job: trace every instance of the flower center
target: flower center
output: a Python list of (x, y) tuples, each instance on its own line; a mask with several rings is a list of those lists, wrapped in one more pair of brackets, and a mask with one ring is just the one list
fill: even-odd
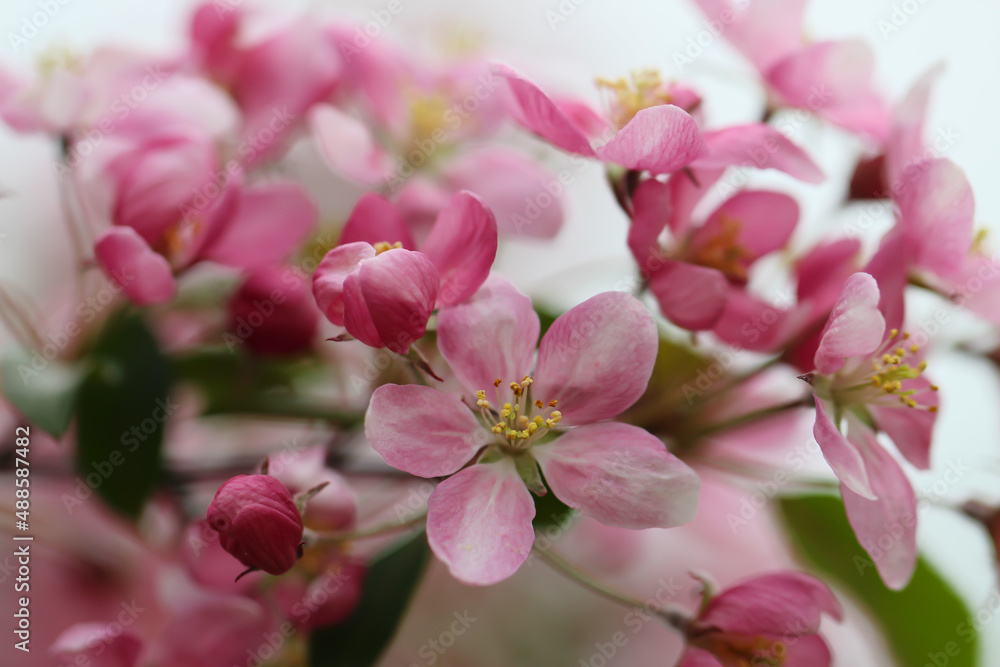
[(377, 243), (373, 246), (376, 251), (376, 256), (381, 254), (392, 249), (400, 249), (403, 247), (401, 242), (391, 243), (382, 241)]
[(783, 642), (762, 636), (753, 637), (727, 633), (713, 632), (692, 640), (693, 644), (711, 653), (724, 665), (735, 667), (779, 667), (786, 662), (787, 648)]
[[(909, 389), (904, 386), (904, 382), (920, 377), (927, 366), (927, 361), (920, 361), (913, 365), (913, 356), (919, 352), (919, 346), (911, 343), (907, 347), (903, 342), (909, 340), (911, 334), (905, 333), (897, 340), (898, 330), (893, 329), (885, 343), (866, 361), (837, 379), (831, 392), (834, 401), (842, 405), (859, 403), (894, 407), (900, 403), (909, 408), (937, 412), (937, 407), (933, 405), (923, 405), (918, 400), (921, 395), (939, 390), (935, 384), (926, 389)], [(894, 341), (898, 346), (892, 349)]]
[[(554, 400), (530, 402), (530, 387), (533, 382), (532, 376), (526, 376), (519, 382), (511, 382), (506, 388), (502, 379), (498, 378), (493, 382), (496, 405), (503, 405), (498, 411), (488, 399), (486, 390), (480, 390), (476, 392), (478, 408), (486, 426), (492, 431), (503, 448), (507, 450), (524, 450), (562, 420), (561, 413), (555, 409), (558, 401)], [(504, 401), (509, 390), (512, 400)]]
[(699, 265), (719, 270), (734, 281), (746, 283), (747, 279), (746, 261), (751, 258), (751, 253), (739, 243), (739, 236), (742, 224), (739, 220), (724, 215), (720, 221), (720, 228), (716, 234), (693, 250), (692, 255), (692, 261)]
[(633, 72), (629, 78), (608, 79), (598, 78), (595, 85), (609, 92), (610, 100), (609, 104), (615, 125), (620, 129), (633, 119), (638, 112), (646, 108), (671, 103), (673, 98), (667, 86), (663, 84), (659, 72), (650, 68)]

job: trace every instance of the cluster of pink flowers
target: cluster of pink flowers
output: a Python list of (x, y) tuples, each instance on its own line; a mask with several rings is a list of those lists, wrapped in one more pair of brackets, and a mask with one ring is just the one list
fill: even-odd
[[(222, 348), (235, 364), (235, 407), (187, 391), (167, 430), (163, 467), (179, 466), (184, 493), (153, 489), (143, 519), (171, 537), (148, 538), (149, 525), (129, 529), (157, 545), (141, 555), (159, 590), (157, 619), (118, 631), (88, 613), (56, 629), (49, 652), (60, 664), (216, 666), (261, 657), (261, 638), (280, 633), (276, 664), (301, 664), (311, 631), (340, 624), (356, 613), (374, 551), (366, 542), (422, 525), (432, 555), (461, 583), (485, 587), (512, 578), (538, 554), (542, 501), (559, 505), (571, 539), (594, 534), (592, 551), (631, 552), (625, 533), (721, 523), (726, 510), (698, 496), (713, 473), (713, 438), (807, 414), (851, 525), (886, 587), (905, 589), (917, 566), (917, 497), (906, 468), (930, 469), (940, 390), (928, 377), (929, 336), (907, 330), (908, 292), (923, 288), (1000, 326), (1000, 280), (974, 223), (973, 191), (959, 166), (926, 150), (923, 131), (937, 67), (893, 106), (875, 83), (873, 56), (860, 40), (807, 42), (803, 37), (804, 2), (696, 1), (708, 18), (724, 16), (725, 36), (753, 66), (767, 95), (759, 120), (719, 127), (697, 86), (644, 70), (597, 82), (604, 106), (559, 94), (503, 63), (477, 56), (457, 62), (424, 62), (387, 38), (361, 40), (354, 25), (305, 17), (286, 23), (235, 4), (205, 2), (194, 12), (184, 52), (161, 58), (106, 47), (85, 56), (55, 54), (33, 78), (0, 70), (0, 119), (19, 133), (48, 135), (60, 147), (56, 172), (86, 285), (98, 268), (125, 308), (141, 309), (166, 355), (189, 361)], [(846, 613), (828, 585), (783, 563), (768, 573), (735, 564), (718, 594), (706, 583), (696, 609), (672, 608), (657, 614), (684, 643), (671, 662), (682, 667), (830, 666), (833, 653), (820, 632), (823, 614), (839, 621)], [(558, 315), (532, 302), (518, 278), (494, 270), (499, 256), (576, 231), (552, 163), (563, 153), (603, 171), (620, 212), (620, 252), (633, 260), (636, 290), (598, 292)], [(855, 235), (834, 228), (802, 248), (800, 200), (786, 191), (745, 186), (748, 178), (768, 169), (798, 188), (833, 178), (773, 121), (791, 108), (810, 113), (814, 123), (862, 145), (846, 201), (884, 199), (895, 220), (871, 253)], [(279, 419), (300, 437), (319, 437), (320, 446), (295, 450), (290, 464), (273, 447), (215, 443), (207, 415), (241, 413)], [(691, 394), (664, 388), (687, 371), (665, 351), (683, 348), (706, 369), (715, 349), (753, 358)], [(420, 479), (432, 485), (416, 515), (400, 515), (401, 497)], [(795, 295), (777, 302), (764, 289), (777, 270)], [(996, 536), (1000, 508), (969, 505)], [(75, 343), (61, 352), (66, 363), (84, 360), (89, 347)], [(529, 219), (523, 211), (542, 192), (552, 201)], [(86, 322), (94, 333), (109, 322), (110, 309)], [(211, 366), (202, 393), (227, 370)], [(739, 561), (733, 540), (714, 549)]]

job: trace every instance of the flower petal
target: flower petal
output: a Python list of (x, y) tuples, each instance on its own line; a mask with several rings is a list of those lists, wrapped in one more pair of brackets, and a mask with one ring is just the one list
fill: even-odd
[(630, 169), (659, 174), (671, 173), (685, 167), (706, 153), (706, 145), (696, 121), (685, 111), (676, 106), (667, 104), (655, 106), (640, 110), (613, 138), (597, 150), (597, 154), (602, 160), (616, 163)]
[(880, 294), (878, 285), (871, 275), (860, 272), (852, 275), (846, 282), (826, 324), (815, 358), (816, 369), (821, 373), (829, 375), (840, 369), (846, 358), (867, 356), (874, 352), (881, 343), (885, 332), (885, 320), (878, 308)]
[(497, 224), (492, 211), (484, 205), (478, 197), (467, 191), (463, 191), (454, 195), (445, 209), (441, 211), (429, 235), (421, 246), (421, 252), (433, 262), (440, 276), (438, 306), (442, 308), (462, 302), (474, 294), (487, 278), (497, 252)]
[(944, 70), (944, 63), (938, 63), (925, 72), (910, 89), (904, 99), (898, 105), (894, 114), (886, 149), (886, 167), (889, 185), (902, 182), (907, 167), (918, 164), (925, 159), (923, 133), (933, 86)]
[(533, 446), (532, 452), (541, 467), (548, 485), (560, 500), (607, 525), (635, 529), (674, 527), (692, 521), (696, 511), (700, 481), (696, 473), (670, 453), (659, 439), (639, 427), (620, 423), (606, 422), (572, 429), (550, 444)]
[(430, 547), (438, 558), (445, 563), (454, 577), (467, 584), (490, 585), (511, 577), (527, 559), (534, 541), (532, 522), (535, 512), (533, 499), (519, 476), (511, 459), (505, 458), (495, 463), (474, 465), (456, 474), (439, 484), (428, 500), (427, 536)]
[(727, 301), (729, 290), (729, 284), (725, 276), (717, 269), (681, 262), (665, 260), (661, 269), (652, 273), (649, 282), (650, 289), (656, 298), (665, 317), (678, 326), (694, 331), (711, 329), (723, 314)]
[(414, 475), (429, 478), (452, 474), (469, 461), (478, 450), (490, 440), (489, 434), (466, 405), (456, 397), (429, 387), (414, 385), (389, 385), (380, 386), (373, 394), (365, 417), (365, 434), (371, 445), (389, 465)]
[(439, 274), (429, 259), (419, 252), (402, 249), (390, 249), (370, 259), (362, 260), (357, 270), (346, 277), (343, 284), (344, 314), (344, 326), (350, 334), (367, 345), (374, 347), (386, 347), (396, 353), (405, 354), (412, 343), (423, 336), (438, 295)]
[(130, 300), (139, 305), (146, 305), (165, 302), (172, 299), (176, 291), (176, 285), (170, 265), (164, 257), (153, 251), (137, 232), (130, 227), (116, 226), (102, 233), (96, 241), (94, 249), (96, 259), (103, 271), (109, 279), (119, 284)]
[(541, 340), (532, 396), (545, 401), (558, 400), (564, 424), (583, 424), (613, 418), (632, 405), (643, 393), (651, 376), (658, 349), (658, 334), (652, 316), (637, 299), (623, 292), (605, 292), (583, 302), (557, 318)]
[(209, 246), (201, 251), (202, 257), (228, 266), (246, 269), (264, 268), (277, 264), (297, 248), (318, 220), (318, 210), (304, 189), (294, 183), (273, 183), (253, 187), (243, 191), (232, 219), (218, 237), (213, 240)]
[(861, 544), (871, 557), (881, 577), (889, 588), (896, 590), (904, 588), (912, 576), (917, 561), (916, 528), (917, 516), (916, 497), (908, 478), (894, 458), (879, 445), (872, 430), (856, 422), (849, 427), (852, 440), (857, 443), (866, 466), (871, 484), (877, 500), (869, 500), (858, 495), (845, 485), (840, 486), (848, 518)]
[(871, 499), (876, 498), (863, 457), (854, 443), (843, 435), (828, 415), (826, 405), (819, 397), (815, 397), (816, 417), (813, 433), (827, 461), (842, 484), (861, 496)]
[(750, 635), (771, 635), (796, 638), (818, 632), (823, 612), (838, 620), (842, 618), (843, 612), (841, 605), (832, 592), (825, 584), (812, 577), (801, 573), (788, 571), (762, 575), (728, 588), (711, 600), (699, 619), (699, 623), (720, 628), (726, 632)]
[(505, 279), (492, 274), (477, 293), (469, 300), (461, 304), (441, 310), (438, 315), (438, 344), (440, 351), (455, 375), (470, 393), (489, 388), (497, 377), (509, 382), (518, 380), (531, 373), (540, 329), (539, 319), (530, 299), (519, 291)]
[(359, 185), (374, 185), (381, 182), (391, 167), (386, 155), (378, 145), (367, 126), (355, 117), (351, 116), (328, 104), (320, 104), (313, 109), (308, 120), (321, 152), (334, 171), (348, 180)]
[(393, 204), (377, 193), (369, 192), (360, 197), (343, 227), (338, 240), (338, 246), (361, 241), (373, 245), (384, 241), (390, 244), (401, 243), (403, 248), (412, 250), (416, 247), (410, 230), (404, 218)]
[(318, 266), (313, 276), (313, 294), (320, 309), (331, 323), (341, 327), (344, 323), (344, 282), (349, 274), (356, 270), (362, 260), (375, 257), (376, 251), (370, 244), (358, 242), (338, 246), (328, 252)]
[(723, 202), (711, 215), (695, 235), (693, 244), (697, 245), (702, 238), (711, 239), (719, 235), (723, 230), (727, 220), (735, 220), (740, 224), (735, 242), (748, 254), (743, 260), (747, 266), (761, 256), (785, 248), (799, 220), (799, 207), (795, 199), (785, 194), (776, 192), (747, 190), (740, 192)]
[(628, 245), (639, 266), (641, 275), (649, 275), (656, 266), (654, 262), (661, 261), (662, 252), (658, 238), (666, 226), (672, 209), (672, 190), (669, 184), (652, 178), (642, 181), (636, 188), (632, 196), (633, 214), (628, 236)]
[[(901, 405), (897, 408), (876, 406), (870, 407), (878, 428), (887, 434), (905, 458), (916, 467), (926, 470), (930, 468), (930, 459), (931, 437), (938, 413), (922, 409), (912, 409)], [(903, 391), (915, 391), (921, 394), (916, 400), (922, 406), (939, 406), (938, 392), (929, 391), (931, 384), (925, 377), (920, 376), (903, 382)]]
[(513, 96), (515, 107), (513, 111), (519, 123), (551, 144), (568, 152), (590, 157), (596, 156), (587, 137), (583, 133), (538, 86), (506, 65), (494, 64), (492, 73), (506, 79)]
[(824, 178), (822, 171), (805, 152), (774, 127), (761, 123), (730, 127), (705, 133), (706, 154), (692, 163), (693, 168), (710, 169), (741, 165), (761, 169), (777, 169), (805, 182), (816, 183), (822, 182)]

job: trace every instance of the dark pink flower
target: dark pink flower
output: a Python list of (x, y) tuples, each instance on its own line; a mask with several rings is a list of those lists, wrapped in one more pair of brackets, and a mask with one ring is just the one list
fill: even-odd
[(306, 277), (292, 269), (265, 268), (255, 272), (247, 277), (230, 299), (228, 306), (228, 342), (245, 343), (250, 350), (263, 355), (281, 355), (298, 353), (307, 350), (311, 345), (320, 318)]
[[(559, 317), (541, 340), (537, 362), (533, 359), (541, 325), (529, 299), (502, 279), (492, 277), (470, 301), (439, 313), (438, 340), (441, 352), (467, 392), (465, 400), (428, 387), (387, 385), (375, 390), (364, 422), (370, 443), (391, 466), (422, 477), (452, 476), (440, 483), (428, 501), (428, 538), (431, 548), (457, 578), (470, 584), (491, 584), (511, 576), (527, 558), (534, 539), (532, 524), (534, 505), (526, 483), (539, 493), (539, 466), (551, 491), (567, 504), (607, 524), (629, 528), (670, 527), (692, 519), (700, 480), (690, 469), (672, 455), (658, 439), (638, 427), (609, 421), (635, 402), (647, 386), (657, 351), (657, 334), (652, 318), (636, 298), (614, 291), (595, 296)], [(484, 448), (479, 463), (463, 469)]]
[(275, 478), (265, 475), (240, 475), (230, 479), (219, 488), (208, 510), (208, 522), (218, 533), (223, 548), (250, 568), (262, 570), (271, 574), (282, 574), (291, 568), (301, 555), (303, 524), (301, 516), (288, 489)]
[(785, 667), (829, 667), (832, 657), (826, 643), (818, 634), (822, 615), (827, 614), (837, 620), (843, 618), (841, 605), (827, 586), (807, 575), (791, 572), (779, 572), (755, 577), (727, 588), (707, 602), (687, 631), (689, 646), (678, 667), (746, 667), (750, 665), (781, 665)]

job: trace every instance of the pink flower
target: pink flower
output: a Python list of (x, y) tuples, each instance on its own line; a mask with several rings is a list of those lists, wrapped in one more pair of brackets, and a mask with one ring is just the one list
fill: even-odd
[(881, 95), (873, 84), (873, 56), (867, 44), (860, 40), (847, 40), (806, 43), (803, 37), (804, 0), (776, 0), (749, 3), (730, 0), (695, 0), (708, 19), (723, 24), (725, 37), (755, 66), (769, 90), (773, 107), (789, 107), (806, 109), (836, 125), (860, 134), (880, 143), (885, 139), (888, 129), (889, 112)]
[(298, 626), (309, 629), (333, 625), (341, 622), (351, 615), (360, 600), (367, 569), (365, 561), (336, 554), (325, 563), (321, 574), (309, 580), (299, 577), (284, 578), (276, 584), (274, 591), (276, 600), (289, 619)]
[[(722, 316), (730, 299), (745, 288), (751, 266), (762, 256), (781, 249), (786, 245), (798, 222), (799, 208), (795, 200), (785, 194), (763, 191), (743, 191), (726, 200), (698, 226), (692, 220), (691, 213), (705, 191), (704, 187), (695, 193), (685, 175), (671, 177), (666, 183), (649, 178), (639, 184), (632, 196), (633, 220), (629, 235), (629, 246), (665, 317), (679, 326), (693, 330), (711, 329)], [(668, 226), (673, 240), (666, 248), (659, 240), (661, 234)]]
[(263, 355), (284, 355), (302, 352), (310, 347), (318, 325), (318, 312), (306, 279), (291, 269), (265, 268), (250, 274), (231, 297), (228, 306), (228, 330), (225, 339), (228, 343), (245, 344), (253, 352)]
[(841, 605), (827, 586), (807, 575), (791, 572), (778, 572), (755, 577), (727, 588), (707, 602), (687, 631), (689, 646), (678, 667), (742, 667), (748, 665), (781, 665), (785, 667), (829, 667), (832, 657), (826, 643), (818, 634), (822, 613), (839, 620), (843, 617)]
[(866, 273), (855, 273), (847, 281), (822, 334), (815, 356), (816, 371), (810, 377), (817, 405), (814, 434), (826, 458), (839, 479), (848, 517), (863, 547), (868, 551), (886, 584), (895, 590), (906, 586), (916, 564), (916, 498), (907, 477), (894, 458), (877, 442), (875, 429), (886, 432), (906, 459), (919, 468), (929, 468), (931, 437), (938, 405), (936, 388), (921, 375), (927, 363), (919, 360), (919, 347), (893, 328), (887, 336), (885, 318), (879, 308), (880, 293), (876, 281)]
[(417, 251), (410, 229), (391, 203), (373, 192), (362, 196), (341, 233), (340, 245), (328, 252), (313, 276), (313, 292), (320, 309), (333, 324), (345, 327), (352, 336), (372, 347), (387, 347), (394, 352), (405, 353), (413, 342), (423, 336), (429, 318), (434, 309), (451, 306), (469, 298), (485, 280), (495, 257), (497, 246), (496, 222), (492, 212), (473, 194), (461, 191), (452, 198)]
[(271, 458), (269, 466), (269, 473), (288, 487), (292, 493), (304, 493), (322, 484), (327, 485), (306, 504), (303, 514), (304, 525), (315, 530), (330, 531), (351, 530), (355, 525), (357, 514), (357, 499), (346, 479), (340, 474), (327, 466), (325, 461), (327, 450), (323, 445), (295, 452), (292, 456), (281, 455)]
[[(659, 79), (639, 78), (631, 84), (619, 81), (613, 84), (620, 100), (612, 105), (612, 120), (605, 120), (596, 112), (579, 103), (559, 102), (549, 97), (535, 84), (506, 66), (496, 64), (494, 72), (507, 79), (513, 98), (513, 114), (520, 124), (553, 145), (565, 151), (619, 165), (629, 170), (646, 171), (653, 175), (672, 173), (686, 167), (714, 170), (741, 164), (761, 169), (776, 168), (808, 182), (819, 182), (824, 177), (811, 159), (777, 130), (765, 124), (752, 124), (702, 132), (693, 117), (672, 101), (696, 105), (686, 88), (679, 91), (659, 83)], [(720, 171), (709, 177), (713, 183), (721, 175)]]
[(567, 504), (609, 525), (631, 528), (672, 527), (692, 519), (700, 480), (689, 468), (670, 454), (658, 439), (638, 427), (608, 421), (633, 404), (644, 391), (657, 353), (658, 337), (652, 319), (636, 298), (614, 291), (597, 295), (559, 317), (541, 340), (536, 363), (533, 359), (541, 325), (529, 299), (503, 280), (493, 276), (470, 301), (439, 313), (438, 346), (467, 393), (464, 400), (429, 387), (386, 385), (375, 390), (366, 417), (366, 435), (377, 452), (392, 466), (421, 477), (451, 476), (439, 484), (428, 500), (428, 538), (431, 548), (459, 580), (474, 584), (491, 584), (511, 576), (528, 557), (534, 538), (531, 522), (535, 512), (529, 488), (543, 494), (539, 465), (549, 489)]
[(168, 667), (215, 667), (222, 665), (242, 664), (262, 649), (275, 650), (266, 640), (270, 633), (278, 632), (276, 619), (260, 602), (240, 595), (208, 595), (199, 597), (182, 605), (160, 634), (152, 664)]
[(300, 514), (287, 488), (275, 478), (265, 475), (240, 475), (230, 479), (219, 488), (208, 510), (208, 523), (219, 533), (220, 541), (224, 549), (251, 569), (258, 569), (274, 575), (282, 574), (291, 568), (301, 555), (303, 524)]
[(86, 664), (95, 667), (133, 667), (137, 665), (143, 649), (143, 641), (128, 629), (117, 628), (117, 632), (112, 631), (111, 624), (99, 623), (80, 623), (69, 628), (56, 639), (49, 649), (49, 653), (62, 665)]

